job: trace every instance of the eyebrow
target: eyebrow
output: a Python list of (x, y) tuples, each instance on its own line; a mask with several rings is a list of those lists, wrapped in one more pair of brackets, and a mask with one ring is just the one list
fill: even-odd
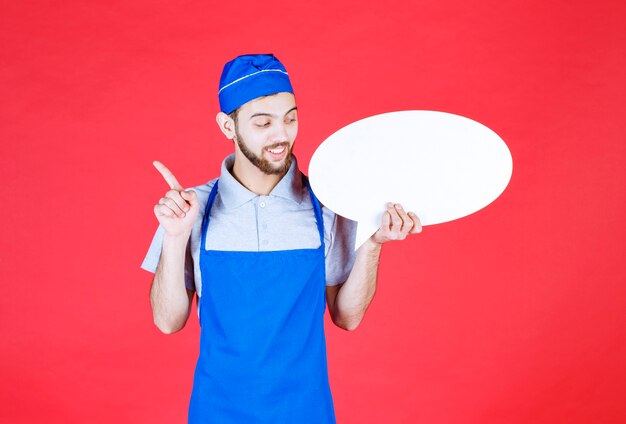
[[(266, 116), (274, 118), (278, 117), (277, 116), (269, 113), (260, 112), (252, 115), (249, 119), (252, 119), (258, 116)], [(297, 107), (294, 107), (288, 111), (284, 114), (285, 116), (292, 112), (292, 111), (297, 110)]]

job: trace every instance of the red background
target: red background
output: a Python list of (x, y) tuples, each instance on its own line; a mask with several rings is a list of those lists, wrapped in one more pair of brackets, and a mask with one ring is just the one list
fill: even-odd
[(422, 235), (384, 247), (377, 295), (360, 328), (351, 334), (327, 324), (330, 374), (339, 423), (626, 423), (625, 151), (625, 16), (623, 1), (441, 1), (267, 2), (143, 1), (3, 2), (0, 20), (1, 48), (0, 249), (0, 421), (8, 423), (165, 423), (184, 422), (198, 344), (198, 324), (194, 314), (184, 331), (167, 337), (153, 327), (148, 297), (151, 275), (138, 269), (157, 224), (151, 208), (167, 187), (150, 163), (156, 158), (167, 164), (185, 186), (200, 184), (217, 175), (222, 158), (233, 149), (215, 125), (217, 83), (223, 64), (240, 53), (273, 52), (287, 65), (296, 89), (301, 122), (296, 151), (304, 171), (316, 146), (335, 130), (359, 118), (400, 109), (440, 110), (467, 116), (489, 126), (507, 142), (515, 161), (511, 185), (493, 205), (464, 219), (426, 228)]

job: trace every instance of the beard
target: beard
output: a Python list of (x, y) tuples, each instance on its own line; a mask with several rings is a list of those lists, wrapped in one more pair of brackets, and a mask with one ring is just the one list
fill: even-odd
[(288, 142), (278, 143), (267, 147), (274, 148), (284, 146), (287, 150), (285, 158), (282, 164), (274, 165), (269, 161), (263, 157), (256, 154), (249, 149), (245, 144), (236, 127), (235, 129), (236, 137), (236, 141), (241, 151), (248, 160), (262, 172), (268, 175), (278, 175), (282, 176), (286, 174), (291, 166), (292, 158), (292, 147)]

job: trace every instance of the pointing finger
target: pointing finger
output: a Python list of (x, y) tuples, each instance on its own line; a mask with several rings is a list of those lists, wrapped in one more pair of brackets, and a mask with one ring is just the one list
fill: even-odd
[(179, 183), (171, 171), (164, 165), (158, 161), (154, 161), (153, 164), (155, 167), (163, 177), (170, 187), (172, 189), (178, 190), (182, 190), (183, 188)]

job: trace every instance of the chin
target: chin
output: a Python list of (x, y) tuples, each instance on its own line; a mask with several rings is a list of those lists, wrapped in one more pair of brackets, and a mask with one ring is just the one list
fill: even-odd
[(292, 159), (291, 152), (283, 158), (277, 161), (273, 161), (265, 160), (260, 164), (259, 169), (266, 174), (271, 175), (283, 175), (287, 173), (291, 165)]

